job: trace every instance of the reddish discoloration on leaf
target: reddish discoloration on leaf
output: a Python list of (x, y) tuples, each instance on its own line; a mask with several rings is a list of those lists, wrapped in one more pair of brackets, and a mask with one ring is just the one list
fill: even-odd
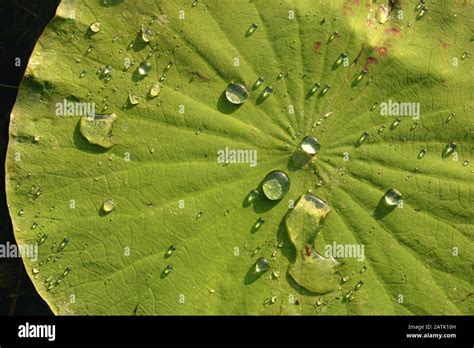
[(305, 246), (306, 257), (307, 255), (308, 257), (311, 256), (311, 249), (309, 245), (307, 243)]
[(446, 42), (441, 39), (438, 39), (439, 43), (439, 44), (442, 48), (447, 49), (450, 45)]
[(320, 41), (315, 41), (313, 45), (313, 47), (315, 50), (319, 50), (321, 48), (322, 44), (322, 42)]
[(384, 30), (385, 33), (393, 35), (399, 35), (401, 34), (401, 30), (397, 28), (388, 28)]
[(387, 51), (388, 51), (386, 47), (380, 47), (378, 50), (378, 51), (381, 56), (385, 56), (387, 55)]
[(368, 71), (368, 68), (370, 64), (378, 64), (379, 62), (379, 60), (375, 57), (369, 56), (366, 60), (366, 62), (364, 66), (364, 70)]

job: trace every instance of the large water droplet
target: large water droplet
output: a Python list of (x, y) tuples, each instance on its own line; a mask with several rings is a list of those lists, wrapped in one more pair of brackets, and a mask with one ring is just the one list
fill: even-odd
[(268, 260), (267, 260), (264, 258), (259, 258), (255, 264), (255, 271), (258, 273), (262, 272), (266, 272), (268, 270), (270, 266)]
[(248, 92), (246, 87), (242, 84), (237, 83), (233, 83), (228, 85), (225, 92), (226, 97), (228, 101), (234, 104), (241, 104), (245, 102), (247, 100), (248, 96)]
[(95, 116), (83, 116), (80, 121), (80, 133), (87, 139), (89, 143), (93, 144), (98, 145), (104, 148), (109, 148), (115, 144), (112, 132), (114, 126), (116, 121), (117, 117), (115, 113), (111, 114), (105, 115), (96, 114)]
[(305, 137), (304, 137), (300, 145), (301, 149), (306, 153), (309, 155), (313, 155), (319, 152), (321, 145), (318, 139), (312, 136), (307, 136)]
[(107, 214), (108, 213), (112, 212), (116, 207), (116, 205), (113, 199), (107, 199), (107, 200), (103, 202), (102, 209), (103, 212)]
[(267, 175), (263, 181), (262, 188), (263, 192), (268, 199), (273, 200), (281, 200), (288, 191), (290, 186), (290, 182), (287, 174), (281, 171), (273, 171)]
[(402, 201), (402, 195), (398, 190), (394, 189), (391, 189), (387, 191), (385, 195), (385, 203), (389, 206), (394, 206), (399, 205)]
[(142, 40), (146, 43), (148, 43), (152, 40), (153, 36), (153, 33), (151, 29), (144, 26), (142, 26), (141, 31)]
[(95, 22), (91, 24), (89, 28), (93, 33), (96, 33), (100, 31), (101, 27), (101, 23), (99, 22)]
[(143, 76), (147, 75), (150, 71), (151, 69), (151, 65), (148, 61), (144, 61), (140, 63), (138, 70), (139, 74)]

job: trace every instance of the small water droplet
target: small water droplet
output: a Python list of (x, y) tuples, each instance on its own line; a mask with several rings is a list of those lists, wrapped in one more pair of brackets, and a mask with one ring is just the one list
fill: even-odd
[(148, 61), (144, 61), (140, 63), (138, 70), (139, 74), (143, 76), (147, 75), (150, 71), (151, 69), (151, 65)]
[(33, 267), (32, 269), (32, 273), (33, 275), (37, 275), (40, 271), (41, 270), (37, 267)]
[(101, 23), (99, 22), (95, 22), (91, 24), (89, 28), (93, 33), (98, 33), (100, 31), (101, 27)]
[(257, 77), (259, 78), (255, 81), (254, 86), (255, 89), (262, 85), (263, 81), (264, 83), (264, 78), (262, 77)]
[(203, 213), (204, 212), (199, 212), (196, 217), (196, 220), (200, 219), (202, 217)]
[(259, 192), (257, 190), (253, 189), (254, 190), (251, 190), (247, 197), (247, 202), (250, 203), (254, 201), (259, 195)]
[(426, 149), (422, 149), (419, 153), (417, 157), (419, 158), (417, 159), (420, 159), (424, 157), (426, 155), (427, 151)]
[(106, 65), (108, 66), (105, 66), (102, 72), (103, 76), (105, 76), (109, 75), (112, 71), (112, 67), (110, 65)]
[(322, 96), (326, 95), (331, 87), (330, 85), (326, 85), (321, 92), (321, 96)]
[(354, 290), (359, 290), (362, 286), (364, 283), (361, 279), (356, 285), (355, 284)]
[(255, 232), (256, 231), (264, 224), (265, 220), (263, 217), (259, 217), (253, 226), (252, 230)]
[(166, 72), (170, 70), (174, 63), (171, 61), (170, 60), (164, 69), (164, 72)]
[(290, 186), (290, 182), (287, 174), (281, 171), (273, 171), (266, 176), (263, 181), (262, 185), (262, 189), (266, 197), (271, 200), (281, 200), (288, 191)]
[(343, 284), (347, 282), (349, 280), (349, 276), (345, 276), (341, 278), (341, 283), (343, 283)]
[(318, 83), (314, 83), (314, 84), (311, 88), (309, 92), (311, 94), (309, 95), (313, 95), (320, 89), (321, 85)]
[(450, 156), (456, 150), (457, 146), (458, 145), (454, 142), (449, 142), (451, 143), (448, 143), (443, 153), (443, 156), (446, 157)]
[(448, 116), (446, 120), (446, 123), (450, 122), (454, 117), (454, 113), (452, 113), (449, 115)]
[(309, 155), (313, 155), (319, 152), (321, 145), (318, 139), (312, 136), (307, 136), (305, 137), (304, 137), (300, 145), (301, 149), (306, 153)]
[(116, 207), (116, 205), (113, 199), (107, 199), (107, 200), (103, 202), (102, 209), (103, 212), (107, 214), (113, 211)]
[(385, 125), (381, 125), (378, 130), (377, 133), (378, 131), (378, 134), (384, 133), (383, 132), (385, 129), (386, 128)]
[(71, 267), (66, 267), (61, 276), (63, 278), (65, 277), (70, 273), (72, 269)]
[(337, 67), (341, 65), (344, 60), (348, 57), (347, 53), (341, 53), (337, 60), (336, 60), (335, 64)]
[(369, 137), (369, 133), (365, 131), (366, 132), (363, 132), (357, 141), (357, 146), (359, 146), (365, 142), (368, 138)]
[(159, 83), (153, 83), (153, 84), (150, 89), (149, 93), (150, 97), (152, 97), (153, 98), (158, 96), (160, 92), (161, 88)]
[(233, 83), (228, 85), (226, 89), (225, 93), (227, 100), (233, 104), (240, 104), (244, 103), (247, 99), (248, 97), (248, 93), (247, 89), (244, 85), (237, 83)]
[(461, 56), (461, 60), (465, 60), (466, 58), (470, 58), (471, 56), (471, 55), (470, 51), (465, 51)]
[(259, 258), (255, 264), (255, 271), (258, 273), (262, 272), (266, 272), (269, 268), (269, 261), (264, 258)]
[(344, 296), (343, 298), (343, 302), (351, 302), (353, 299), (353, 293), (352, 291), (348, 291)]
[(152, 39), (153, 37), (153, 33), (151, 29), (144, 26), (142, 26), (141, 29), (141, 35), (142, 39), (145, 43), (149, 43)]
[(394, 189), (391, 189), (387, 191), (385, 195), (385, 203), (389, 206), (394, 206), (399, 205), (402, 201), (402, 195), (398, 190)]
[(163, 272), (163, 273), (165, 276), (169, 274), (173, 269), (173, 266), (170, 264), (168, 264), (165, 268)]
[(177, 249), (176, 245), (170, 245), (168, 249), (165, 256), (168, 257), (170, 257)]
[(270, 86), (266, 86), (264, 91), (263, 96), (265, 98), (269, 96), (273, 93), (273, 88)]
[(245, 35), (249, 36), (253, 34), (256, 30), (258, 27), (258, 25), (256, 23), (252, 23), (249, 28), (248, 27), (247, 34)]
[(69, 243), (69, 239), (68, 238), (64, 238), (62, 242), (59, 245), (56, 250), (57, 252), (61, 252), (68, 244)]
[(87, 54), (91, 53), (94, 47), (95, 46), (91, 44), (91, 46), (90, 44), (86, 51), (86, 55)]
[(40, 238), (37, 243), (38, 245), (42, 245), (46, 240), (49, 237), (45, 234), (43, 234)]
[(18, 213), (19, 217), (20, 216), (24, 215), (24, 210), (25, 209), (21, 208)]
[(32, 226), (31, 224), (31, 229), (36, 229), (38, 225), (36, 222), (33, 222)]
[(130, 104), (133, 105), (137, 105), (140, 101), (140, 99), (137, 95), (133, 94), (129, 94), (129, 98), (128, 99)]
[(197, 135), (198, 135), (203, 131), (199, 128), (198, 128), (195, 133)]
[(329, 36), (328, 41), (328, 43), (332, 42), (338, 35), (338, 33), (339, 32), (335, 31)]
[(79, 77), (82, 78), (84, 78), (86, 74), (86, 71), (84, 70), (80, 73)]
[(368, 72), (365, 69), (361, 71), (357, 76), (355, 80), (355, 83), (359, 83)]
[(401, 118), (398, 118), (394, 120), (391, 125), (391, 129), (394, 129), (398, 127), (401, 123)]
[(198, 5), (198, 1), (194, 1), (192, 4), (192, 7), (196, 7)]
[(418, 20), (424, 17), (425, 15), (428, 11), (428, 10), (424, 5), (417, 14), (416, 17), (417, 21)]
[(469, 160), (464, 160), (463, 165), (463, 166), (467, 166), (470, 162)]
[(223, 215), (226, 216), (231, 212), (228, 210), (226, 210)]
[(284, 77), (284, 73), (282, 72), (281, 72), (277, 75), (277, 79), (282, 79)]
[(376, 102), (375, 102), (370, 109), (370, 111), (376, 110), (375, 109), (378, 105), (380, 103)]

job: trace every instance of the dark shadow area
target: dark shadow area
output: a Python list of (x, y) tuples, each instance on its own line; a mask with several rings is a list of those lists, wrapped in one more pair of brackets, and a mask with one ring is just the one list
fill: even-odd
[(226, 114), (231, 114), (234, 112), (239, 109), (242, 104), (233, 104), (227, 100), (227, 98), (224, 90), (221, 94), (218, 100), (217, 104), (217, 108), (219, 112)]
[(144, 42), (142, 38), (142, 34), (141, 27), (140, 29), (137, 33), (135, 38), (133, 42), (133, 48), (132, 46), (133, 51), (137, 52), (140, 51), (145, 48), (148, 44), (149, 43)]
[(287, 167), (290, 171), (295, 171), (300, 169), (310, 162), (310, 160), (314, 157), (309, 155), (303, 151), (302, 151), (298, 149), (293, 152), (293, 153), (288, 162)]
[(101, 146), (93, 144), (91, 144), (84, 138), (80, 132), (80, 121), (79, 121), (76, 126), (74, 130), (73, 136), (73, 140), (75, 145), (79, 150), (90, 153), (99, 154), (107, 152), (109, 149), (102, 148)]
[(263, 276), (262, 275), (268, 272), (257, 272), (256, 269), (256, 260), (249, 269), (244, 278), (244, 283), (245, 285), (249, 285), (253, 283)]
[(273, 93), (273, 89), (270, 93), (268, 93), (266, 87), (260, 94), (257, 98), (256, 100), (256, 104), (258, 105), (262, 104), (265, 100), (267, 100), (269, 96)]
[(276, 236), (278, 244), (283, 243), (282, 249), (281, 247), (280, 250), (282, 254), (282, 255), (288, 259), (290, 263), (294, 263), (296, 259), (296, 250), (290, 239), (289, 239), (285, 224), (285, 220), (286, 214), (282, 219), (278, 227), (277, 232), (277, 236)]
[(289, 271), (287, 271), (286, 274), (286, 280), (291, 287), (299, 294), (305, 296), (322, 296), (327, 294), (323, 294), (312, 292), (301, 286), (295, 281), (289, 273)]
[(374, 217), (377, 221), (383, 218), (389, 214), (398, 207), (396, 205), (392, 206), (388, 206), (385, 202), (385, 196), (383, 196), (379, 201), (374, 211)]

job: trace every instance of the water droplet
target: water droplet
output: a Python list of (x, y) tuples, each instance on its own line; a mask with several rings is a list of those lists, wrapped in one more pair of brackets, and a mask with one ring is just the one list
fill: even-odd
[(38, 225), (36, 222), (33, 222), (32, 226), (31, 224), (31, 229), (36, 229)]
[(369, 137), (369, 133), (365, 131), (366, 132), (363, 132), (357, 141), (357, 146), (359, 146), (365, 142), (368, 138)]
[(368, 72), (365, 69), (361, 71), (357, 76), (355, 80), (355, 83), (359, 83)]
[(170, 257), (177, 249), (176, 245), (171, 245), (168, 249), (166, 253), (166, 257)]
[(320, 89), (321, 85), (319, 83), (315, 83), (312, 87), (309, 92), (311, 96), (312, 95), (313, 95)]
[(255, 82), (254, 84), (254, 88), (259, 88), (257, 87), (261, 86), (264, 81), (264, 78), (263, 77), (259, 77)]
[(192, 7), (196, 7), (198, 5), (198, 1), (194, 1), (192, 5)]
[(163, 273), (165, 276), (169, 274), (173, 269), (173, 266), (170, 264), (168, 264), (165, 268), (163, 272)]
[(106, 65), (108, 66), (105, 66), (102, 72), (103, 77), (104, 76), (108, 76), (112, 71), (112, 67), (110, 65)]
[(391, 129), (394, 129), (398, 127), (401, 123), (401, 118), (398, 118), (394, 120), (391, 125)]
[(268, 260), (267, 260), (263, 258), (259, 258), (255, 264), (255, 271), (258, 273), (262, 272), (266, 272), (269, 268), (269, 264)]
[(265, 98), (269, 96), (273, 93), (273, 88), (270, 86), (266, 86), (264, 91), (263, 96)]
[(277, 79), (282, 79), (284, 77), (284, 73), (282, 72), (281, 72), (277, 75)]
[(59, 245), (56, 250), (57, 252), (61, 252), (66, 247), (69, 242), (69, 239), (68, 238), (64, 238), (62, 242)]
[(37, 243), (38, 245), (42, 245), (46, 240), (49, 237), (45, 234), (43, 234), (40, 238)]
[(321, 145), (317, 138), (316, 138), (312, 136), (308, 136), (304, 137), (300, 145), (301, 149), (306, 153), (309, 155), (313, 155), (319, 152)]
[(331, 87), (330, 85), (326, 85), (321, 92), (321, 96), (322, 96), (326, 95)]
[(417, 21), (418, 20), (424, 17), (428, 10), (424, 5), (417, 14), (416, 17)]
[(419, 153), (417, 157), (419, 158), (417, 159), (420, 159), (424, 157), (426, 155), (427, 151), (426, 149), (422, 149)]
[(20, 216), (24, 215), (24, 210), (25, 209), (21, 208), (18, 213), (19, 217)]
[(259, 26), (255, 23), (252, 23), (248, 29), (247, 32), (247, 36), (249, 36), (253, 34), (256, 30), (258, 27)]
[(247, 197), (247, 202), (250, 203), (254, 201), (259, 195), (259, 192), (258, 191), (254, 189), (255, 190), (251, 190)]
[(402, 196), (400, 192), (398, 190), (394, 189), (391, 189), (387, 191), (385, 195), (385, 203), (389, 206), (394, 206), (399, 205), (402, 201)]
[(228, 210), (226, 210), (223, 215), (226, 216), (231, 212)]
[(96, 33), (100, 31), (101, 27), (101, 23), (99, 22), (95, 22), (91, 24), (89, 28), (93, 33)]
[(80, 133), (87, 139), (89, 143), (93, 144), (98, 145), (104, 148), (109, 148), (114, 145), (114, 140), (112, 132), (114, 126), (116, 121), (117, 117), (115, 113), (107, 115), (101, 115), (97, 114), (93, 117), (89, 116), (85, 116), (81, 117), (80, 124)]
[(140, 102), (140, 98), (136, 95), (134, 94), (129, 94), (129, 96), (128, 100), (131, 105), (136, 105)]
[(290, 186), (290, 182), (288, 176), (284, 172), (280, 171), (273, 171), (267, 175), (263, 181), (262, 188), (263, 192), (268, 199), (273, 200), (281, 200), (288, 191)]
[(263, 217), (259, 217), (253, 226), (252, 230), (255, 232), (264, 224), (265, 220)]
[(91, 44), (87, 49), (86, 52), (86, 54), (88, 54), (93, 50), (94, 46), (94, 45)]
[(84, 70), (80, 73), (79, 77), (81, 78), (85, 77), (86, 73), (86, 71)]
[(196, 220), (201, 218), (203, 214), (203, 212), (199, 212), (196, 217)]
[(370, 109), (370, 111), (376, 110), (375, 109), (378, 105), (380, 103), (376, 102), (375, 102)]
[(41, 270), (37, 267), (33, 267), (32, 269), (32, 273), (33, 275), (37, 275), (40, 271)]
[(349, 280), (349, 276), (344, 276), (343, 278), (342, 276), (341, 283), (345, 284), (343, 283), (345, 283)]
[(338, 33), (339, 32), (335, 31), (329, 36), (328, 41), (328, 43), (332, 42), (338, 35)]
[(454, 114), (452, 113), (449, 115), (448, 116), (446, 120), (446, 123), (450, 122), (454, 117)]
[(146, 43), (148, 43), (152, 40), (153, 36), (153, 33), (151, 29), (146, 27), (142, 26), (141, 31), (142, 40)]
[(197, 129), (195, 133), (197, 135), (199, 135), (200, 134), (202, 130), (201, 129)]
[(149, 93), (150, 97), (152, 97), (153, 98), (158, 96), (160, 92), (161, 88), (159, 83), (154, 83), (151, 87)]
[(356, 285), (355, 284), (354, 290), (359, 290), (362, 286), (364, 283), (361, 279)]
[(381, 134), (385, 129), (386, 128), (385, 125), (381, 125), (378, 130), (378, 132), (377, 130), (378, 134)]
[(344, 296), (343, 298), (343, 302), (349, 302), (353, 300), (353, 293), (352, 291), (348, 291)]
[(443, 153), (443, 156), (446, 157), (450, 156), (456, 150), (457, 144), (454, 142), (450, 142), (446, 147)]
[(347, 53), (341, 53), (337, 60), (336, 60), (335, 64), (337, 67), (341, 65), (345, 58), (346, 59), (348, 57)]
[(461, 60), (465, 60), (466, 58), (470, 58), (471, 56), (471, 55), (470, 51), (465, 51), (461, 56)]
[(463, 166), (467, 166), (470, 162), (469, 160), (464, 160), (463, 165)]
[(139, 74), (143, 76), (147, 75), (150, 71), (151, 69), (151, 65), (148, 61), (144, 61), (140, 63), (138, 70)]
[(170, 60), (164, 69), (164, 72), (166, 72), (170, 70), (174, 63), (171, 61)]
[(102, 209), (103, 212), (107, 214), (113, 211), (116, 207), (116, 205), (113, 199), (107, 199), (107, 200), (103, 202)]
[(70, 273), (72, 269), (71, 267), (66, 267), (61, 276), (63, 278), (65, 277)]
[(362, 274), (366, 272), (367, 268), (367, 266), (363, 266), (360, 271), (360, 274)]
[(247, 89), (244, 85), (236, 83), (232, 83), (234, 84), (229, 84), (227, 88), (226, 89), (225, 93), (227, 100), (233, 104), (240, 104), (244, 103), (247, 99), (248, 97), (248, 93)]

